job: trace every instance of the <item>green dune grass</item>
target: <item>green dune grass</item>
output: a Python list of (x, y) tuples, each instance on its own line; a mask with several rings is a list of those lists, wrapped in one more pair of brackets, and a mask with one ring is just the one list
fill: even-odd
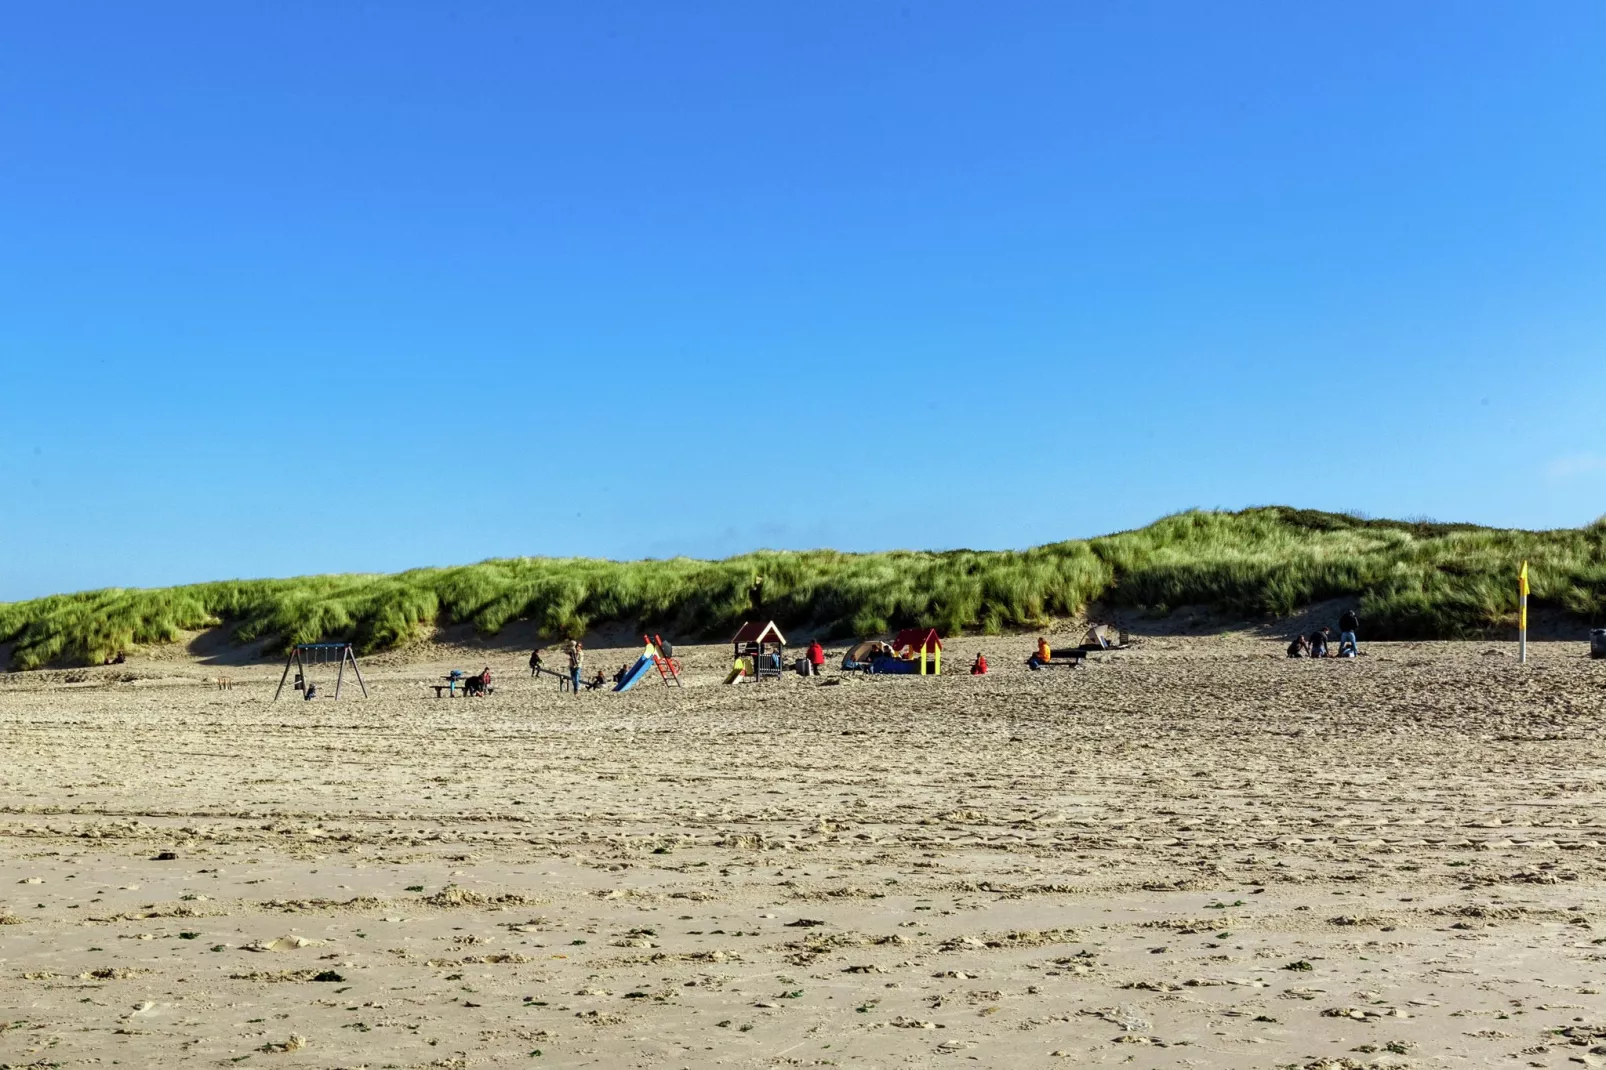
[(518, 618), (534, 620), (547, 637), (574, 636), (597, 624), (638, 621), (678, 637), (726, 637), (749, 612), (748, 592), (756, 575), (764, 578), (765, 615), (836, 635), (865, 635), (913, 624), (931, 624), (946, 632), (994, 633), (1076, 613), (1090, 601), (1158, 611), (1199, 604), (1251, 619), (1287, 615), (1312, 602), (1339, 597), (1357, 598), (1368, 638), (1469, 638), (1513, 625), (1518, 563), (1530, 560), (1534, 602), (1593, 624), (1606, 613), (1606, 520), (1584, 528), (1535, 532), (1358, 517), (1269, 506), (1235, 513), (1195, 511), (1170, 516), (1141, 529), (1019, 551), (760, 552), (718, 561), (518, 558), (387, 575), (340, 575), (207, 583), (159, 589), (112, 589), (0, 604), (0, 644), (12, 644), (12, 669), (91, 663), (142, 644), (171, 641), (187, 631), (228, 624), (239, 643), (268, 639), (275, 650), (296, 643), (349, 638), (364, 652), (395, 647), (437, 624), (467, 623), (489, 636)]

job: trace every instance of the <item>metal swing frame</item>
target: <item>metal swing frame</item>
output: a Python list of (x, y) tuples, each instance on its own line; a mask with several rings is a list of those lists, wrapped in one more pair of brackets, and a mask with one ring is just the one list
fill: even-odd
[(314, 663), (326, 662), (328, 651), (339, 651), (339, 667), (333, 699), (339, 699), (346, 665), (349, 661), (364, 698), (369, 697), (350, 643), (315, 643), (311, 644), (297, 644), (288, 655), (286, 665), (272, 701), (278, 701), (293, 664), (303, 685), (307, 687), (306, 655), (311, 655)]

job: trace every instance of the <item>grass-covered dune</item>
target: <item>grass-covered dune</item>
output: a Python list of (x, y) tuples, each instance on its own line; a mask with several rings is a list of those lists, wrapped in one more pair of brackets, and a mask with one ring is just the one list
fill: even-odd
[(1248, 618), (1276, 617), (1329, 597), (1356, 597), (1370, 638), (1449, 638), (1484, 634), (1514, 623), (1518, 562), (1531, 560), (1533, 603), (1595, 623), (1606, 608), (1606, 519), (1587, 528), (1533, 532), (1425, 522), (1400, 522), (1268, 506), (1234, 513), (1196, 511), (1173, 515), (1141, 529), (1019, 551), (760, 552), (718, 561), (518, 558), (387, 575), (339, 575), (208, 583), (160, 589), (109, 589), (0, 605), (0, 644), (12, 645), (12, 669), (94, 662), (137, 645), (177, 639), (182, 632), (228, 624), (240, 643), (269, 638), (275, 648), (323, 639), (350, 639), (366, 652), (400, 645), (433, 625), (466, 623), (491, 636), (515, 619), (531, 619), (550, 637), (577, 635), (595, 624), (639, 621), (678, 637), (727, 636), (749, 612), (749, 588), (762, 575), (766, 616), (840, 635), (872, 634), (907, 624), (931, 624), (949, 633), (1030, 627), (1047, 617), (1073, 615), (1091, 601), (1156, 611), (1201, 604)]

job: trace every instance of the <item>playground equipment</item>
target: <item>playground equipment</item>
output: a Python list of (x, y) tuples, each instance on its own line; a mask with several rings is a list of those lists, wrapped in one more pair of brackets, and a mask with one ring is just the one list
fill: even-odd
[(683, 686), (679, 674), (680, 664), (673, 654), (673, 647), (662, 640), (660, 636), (655, 635), (651, 637), (643, 636), (645, 648), (642, 654), (613, 688), (615, 692), (627, 691), (646, 675), (648, 668), (656, 667), (665, 686)]
[(914, 662), (918, 657), (918, 675), (928, 675), (928, 656), (931, 662), (931, 675), (941, 675), (941, 638), (935, 628), (902, 629), (891, 644), (899, 659)]
[(735, 665), (725, 681), (729, 685), (750, 676), (760, 682), (766, 677), (780, 678), (783, 671), (786, 640), (773, 621), (762, 622), (745, 622), (733, 638)]
[(540, 666), (531, 666), (533, 674), (556, 678), (559, 691), (568, 691), (571, 686), (571, 678), (568, 673), (557, 671)]
[(277, 702), (293, 663), (297, 669), (294, 682), (294, 690), (305, 691), (314, 686), (307, 679), (307, 664), (324, 664), (332, 657), (338, 657), (339, 665), (333, 698), (339, 699), (345, 666), (349, 661), (364, 697), (368, 695), (350, 643), (313, 643), (295, 645), (287, 657), (286, 665), (273, 700)]

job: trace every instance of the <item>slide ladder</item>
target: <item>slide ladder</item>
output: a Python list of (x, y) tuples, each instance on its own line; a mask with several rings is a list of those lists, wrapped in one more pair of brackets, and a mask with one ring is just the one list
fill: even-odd
[(650, 668), (656, 668), (664, 685), (684, 687), (680, 677), (680, 665), (677, 659), (665, 651), (665, 646), (660, 636), (649, 637), (643, 636), (644, 648), (642, 653), (614, 688), (615, 693), (627, 691), (642, 679)]
[(650, 640), (643, 636), (655, 664), (665, 685), (684, 687), (680, 677), (680, 664), (676, 658), (664, 652), (664, 646), (661, 636), (653, 635)]

